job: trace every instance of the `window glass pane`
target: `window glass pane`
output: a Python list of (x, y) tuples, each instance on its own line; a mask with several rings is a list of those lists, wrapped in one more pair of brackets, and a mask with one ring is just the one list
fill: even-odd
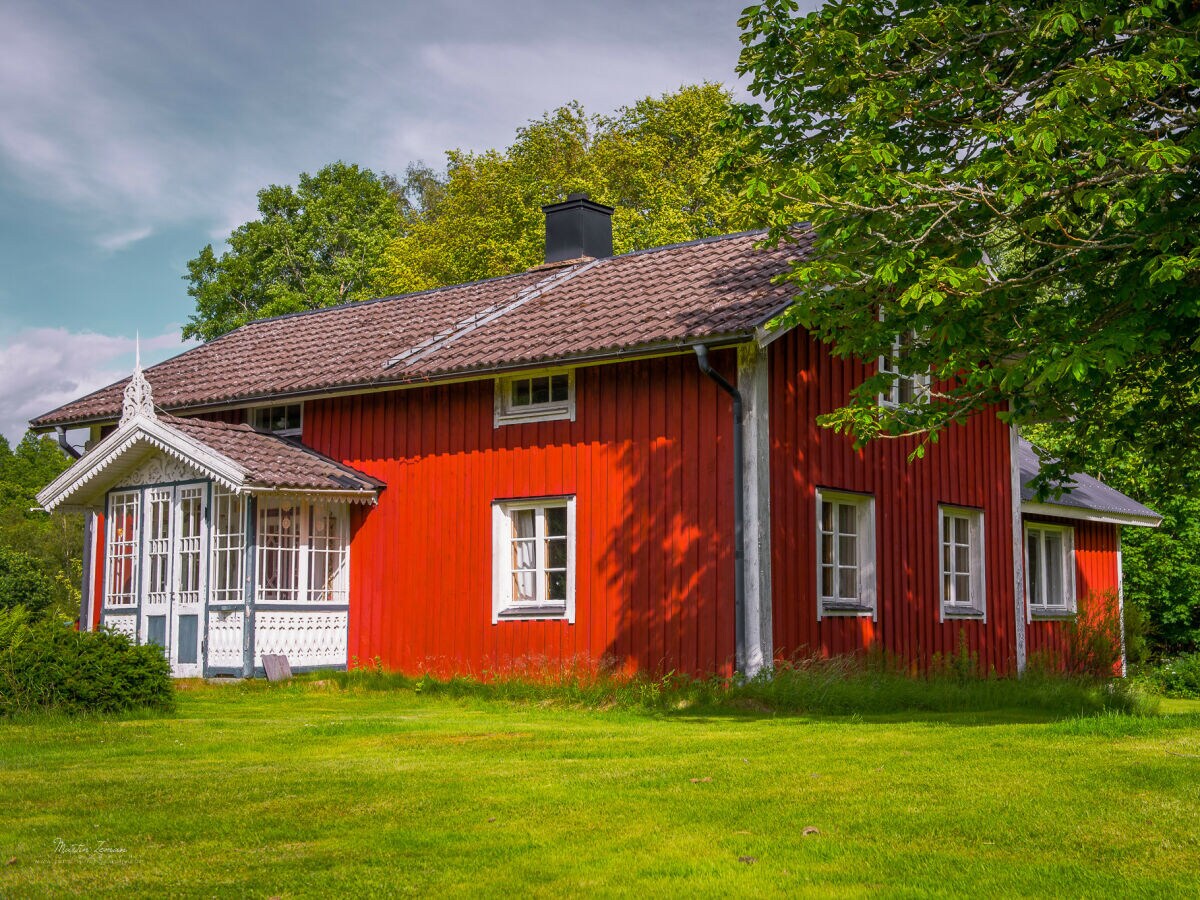
[(857, 599), (857, 570), (852, 567), (839, 567), (839, 588), (838, 595), (840, 599), (847, 600), (853, 600)]
[(960, 603), (967, 603), (971, 601), (970, 580), (970, 576), (966, 574), (960, 574), (956, 576), (956, 596), (953, 602)]
[(545, 510), (546, 524), (546, 533), (551, 536), (566, 536), (567, 530), (566, 522), (567, 518), (565, 507), (550, 507)]
[(967, 518), (963, 517), (954, 517), (955, 529), (955, 542), (965, 545), (969, 544), (969, 522)]
[(820, 543), (821, 551), (821, 564), (827, 565), (835, 563), (834, 554), (835, 543), (832, 535), (823, 532)]
[(568, 375), (564, 373), (553, 375), (551, 381), (551, 399), (555, 402), (564, 402), (568, 400)]
[(536, 511), (533, 509), (522, 509), (514, 511), (513, 515), (514, 529), (514, 536), (518, 538), (532, 538), (536, 536)]
[(833, 517), (834, 511), (833, 504), (821, 501), (821, 530), (824, 532), (833, 532)]
[(914, 399), (916, 395), (912, 377), (902, 376), (897, 379), (896, 383), (897, 401), (900, 403), (911, 403)]
[(949, 544), (952, 541), (953, 517), (946, 515), (943, 518), (943, 543)]
[(550, 568), (566, 568), (567, 564), (567, 544), (565, 540), (557, 539), (547, 541), (547, 566)]
[(857, 530), (857, 509), (854, 505), (848, 504), (839, 504), (839, 531), (843, 534), (856, 534)]
[(966, 573), (970, 571), (969, 547), (956, 545), (955, 552), (955, 563), (954, 570), (958, 573)]
[(535, 572), (531, 571), (525, 571), (523, 572), (514, 572), (513, 577), (513, 598), (514, 602), (532, 602), (535, 598), (534, 590), (535, 586)]
[(528, 379), (521, 379), (512, 383), (512, 404), (515, 406), (522, 406), (529, 405), (530, 401), (530, 383)]
[(1063, 565), (1062, 542), (1061, 534), (1054, 532), (1045, 532), (1044, 537), (1045, 567), (1046, 601), (1047, 605), (1060, 606), (1064, 605), (1063, 588)]
[(517, 540), (513, 542), (513, 566), (514, 570), (525, 570), (534, 568), (535, 564), (535, 543), (533, 539), (527, 540)]
[(833, 592), (834, 570), (832, 566), (826, 565), (821, 566), (821, 595), (824, 597), (833, 597)]
[(839, 551), (839, 558), (838, 562), (842, 565), (857, 565), (856, 542), (856, 538), (854, 534), (840, 536), (838, 545)]
[(549, 378), (545, 376), (541, 376), (532, 379), (531, 395), (533, 404), (543, 404), (549, 402), (550, 394)]
[(553, 571), (546, 574), (546, 596), (548, 601), (557, 602), (565, 602), (567, 594), (567, 575), (565, 571)]
[(947, 603), (952, 603), (957, 602), (954, 593), (954, 577), (948, 570), (943, 577), (943, 594)]

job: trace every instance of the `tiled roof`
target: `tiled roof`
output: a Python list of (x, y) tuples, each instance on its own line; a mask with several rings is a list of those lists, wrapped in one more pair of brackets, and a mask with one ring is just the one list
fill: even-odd
[[(328, 391), (409, 383), (473, 373), (680, 346), (699, 340), (748, 335), (788, 304), (790, 291), (772, 280), (811, 246), (811, 234), (799, 231), (794, 245), (764, 250), (754, 248), (764, 233), (750, 232), (517, 274), (495, 279), (254, 322), (146, 370), (159, 407), (172, 411)], [(34, 427), (112, 420), (119, 414), (123, 380), (32, 420)]]
[[(1061, 496), (1046, 500), (1047, 504), (1128, 517), (1143, 518), (1157, 522), (1160, 518), (1156, 512), (1091, 476), (1084, 474), (1073, 474), (1071, 478), (1070, 486)], [(1018, 453), (1020, 470), (1021, 498), (1023, 502), (1037, 502), (1036, 493), (1030, 486), (1042, 467), (1037, 452), (1030, 442), (1021, 440)]]
[(159, 420), (229, 459), (246, 471), (246, 486), (284, 489), (351, 491), (375, 491), (383, 487), (383, 483), (289, 439), (256, 431), (246, 424), (232, 424), (162, 415)]

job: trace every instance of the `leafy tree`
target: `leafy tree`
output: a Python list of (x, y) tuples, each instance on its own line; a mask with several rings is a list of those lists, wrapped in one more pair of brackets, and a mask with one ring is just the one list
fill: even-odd
[(25, 552), (0, 547), (0, 608), (23, 606), (31, 612), (40, 612), (53, 601), (54, 583), (45, 575), (38, 561)]
[(35, 510), (37, 493), (72, 463), (52, 438), (28, 433), (15, 449), (0, 435), (0, 556), (0, 607), (18, 602), (28, 605), (31, 610), (49, 609), (72, 618), (78, 611), (82, 540), (82, 521), (80, 516), (62, 513), (47, 514)]
[(446, 178), (431, 182), (428, 168), (412, 166), (398, 191), (406, 198), (407, 215), (403, 233), (388, 250), (385, 263), (388, 291), (397, 293), (511, 273), (534, 266), (544, 259), (544, 219), (540, 206), (564, 199), (569, 192), (586, 191), (593, 199), (614, 206), (614, 248), (617, 253), (734, 231), (746, 224), (746, 207), (735, 191), (713, 176), (720, 158), (734, 148), (736, 137), (716, 128), (730, 112), (730, 95), (718, 85), (705, 84), (642, 100), (609, 116), (589, 116), (577, 102), (556, 110), (518, 130), (515, 142), (505, 150), (474, 153), (458, 150), (448, 152)]
[(736, 106), (729, 125), (746, 140), (727, 161), (747, 196), (765, 204), (778, 239), (801, 215), (810, 218), (817, 235), (816, 250), (789, 273), (798, 298), (783, 319), (803, 323), (842, 354), (871, 360), (888, 351), (897, 335), (917, 334), (899, 369), (911, 373), (931, 368), (942, 380), (932, 402), (914, 402), (892, 411), (877, 409), (873, 398), (892, 376), (877, 375), (858, 388), (849, 404), (823, 421), (863, 440), (914, 432), (934, 441), (941, 429), (995, 403), (1020, 423), (1060, 421), (1059, 465), (1047, 467), (1047, 484), (1064, 472), (1089, 467), (1103, 439), (1133, 448), (1162, 475), (1200, 471), (1200, 256), (1200, 132), (1200, 6), (1179, 0), (1038, 0), (1001, 4), (965, 0), (830, 0), (817, 12), (801, 17), (793, 0), (768, 0), (743, 12), (740, 69), (757, 101)]
[(229, 249), (218, 257), (210, 243), (188, 265), (188, 293), (196, 300), (196, 311), (182, 331), (184, 336), (210, 340), (255, 319), (373, 297), (381, 293), (378, 267), (384, 250), (399, 232), (401, 209), (389, 178), (339, 161), (313, 174), (301, 173), (298, 187), (271, 185), (258, 193), (259, 218), (241, 225), (228, 238)]

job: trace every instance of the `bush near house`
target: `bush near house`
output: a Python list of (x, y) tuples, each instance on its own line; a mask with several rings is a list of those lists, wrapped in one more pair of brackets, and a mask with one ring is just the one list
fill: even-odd
[(110, 632), (79, 632), (53, 619), (34, 620), (24, 608), (0, 609), (0, 717), (41, 710), (57, 710), (72, 714), (123, 712), (143, 708), (169, 710), (174, 708), (174, 691), (168, 663), (157, 646), (135, 646), (125, 636)]
[(1148, 682), (1150, 687), (1167, 697), (1179, 699), (1200, 699), (1200, 652), (1193, 652), (1173, 658), (1166, 658), (1153, 665), (1142, 670), (1140, 679)]

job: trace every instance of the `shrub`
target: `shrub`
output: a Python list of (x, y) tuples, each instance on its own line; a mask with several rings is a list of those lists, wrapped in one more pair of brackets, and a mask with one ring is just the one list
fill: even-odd
[(1151, 681), (1167, 697), (1190, 699), (1200, 699), (1200, 652), (1194, 652), (1160, 662), (1151, 672)]
[(1064, 645), (1064, 664), (1067, 674), (1103, 678), (1119, 674), (1118, 668), (1121, 652), (1121, 618), (1119, 614), (1119, 599), (1110, 591), (1103, 594), (1091, 594), (1072, 620), (1063, 623)]
[(168, 661), (157, 646), (134, 646), (125, 636), (111, 632), (79, 632), (54, 620), (33, 621), (25, 609), (0, 610), (0, 716), (11, 716), (18, 713), (52, 709), (72, 713), (111, 713), (143, 708), (170, 710), (175, 703)]

